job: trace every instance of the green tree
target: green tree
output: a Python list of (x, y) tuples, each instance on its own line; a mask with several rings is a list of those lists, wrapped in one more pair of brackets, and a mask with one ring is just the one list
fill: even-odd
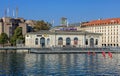
[(8, 37), (6, 33), (1, 33), (0, 38), (0, 44), (2, 44), (4, 48), (4, 43), (5, 44), (8, 43)]
[(45, 30), (49, 30), (50, 29), (52, 25), (51, 24), (47, 22), (47, 24), (45, 21), (41, 20), (42, 21), (38, 21), (35, 23), (34, 30), (34, 31)]
[(14, 32), (14, 34), (10, 39), (10, 41), (11, 45), (15, 46), (16, 44), (17, 39), (18, 41), (20, 40), (24, 41), (24, 38), (22, 34), (22, 28), (21, 27), (17, 27)]

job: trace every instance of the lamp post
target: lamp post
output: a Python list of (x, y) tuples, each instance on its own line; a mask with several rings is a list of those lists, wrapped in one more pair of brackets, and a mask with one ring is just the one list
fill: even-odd
[(84, 36), (85, 40), (85, 49), (87, 45), (86, 46), (87, 42), (86, 44), (86, 31), (85, 34), (85, 38)]
[(56, 29), (55, 31), (55, 48), (56, 46)]

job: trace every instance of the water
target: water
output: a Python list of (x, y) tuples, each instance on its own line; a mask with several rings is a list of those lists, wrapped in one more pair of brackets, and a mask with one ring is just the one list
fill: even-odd
[(88, 55), (87, 53), (81, 54), (35, 54), (17, 53), (18, 54), (12, 53), (7, 54), (3, 53), (0, 53), (0, 76), (120, 76), (120, 54), (116, 53), (114, 53), (112, 58), (109, 57), (107, 53), (106, 56), (106, 58), (103, 57), (101, 53), (93, 55)]

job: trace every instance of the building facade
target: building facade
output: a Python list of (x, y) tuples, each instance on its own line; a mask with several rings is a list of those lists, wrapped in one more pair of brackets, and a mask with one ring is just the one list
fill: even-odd
[(101, 43), (99, 42), (101, 42), (100, 38), (102, 34), (96, 33), (92, 33), (84, 31), (71, 30), (67, 31), (69, 30), (53, 30), (55, 31), (51, 30), (53, 31), (49, 30), (51, 31), (43, 31), (35, 32), (27, 33), (25, 36), (25, 46), (28, 47), (41, 47), (39, 48), (46, 47), (68, 47), (66, 46), (75, 47), (100, 47)]
[(116, 47), (120, 46), (120, 18), (111, 18), (109, 19), (101, 19), (92, 21), (82, 24), (80, 29), (78, 30), (84, 30), (89, 32), (98, 33), (102, 33), (103, 34), (101, 38), (101, 46), (109, 46)]
[(15, 31), (16, 27), (21, 27), (22, 29), (22, 34), (25, 35), (28, 31), (28, 25), (26, 24), (24, 19), (22, 18), (14, 18), (8, 17), (4, 17), (0, 19), (0, 34), (3, 32), (7, 34), (9, 38), (10, 37), (14, 34), (14, 29)]

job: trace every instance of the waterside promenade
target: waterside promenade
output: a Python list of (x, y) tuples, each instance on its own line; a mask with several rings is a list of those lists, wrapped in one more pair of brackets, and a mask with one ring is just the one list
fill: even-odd
[(102, 51), (109, 52), (109, 51), (115, 53), (120, 53), (120, 48), (116, 47), (118, 48), (115, 48), (111, 47), (113, 48), (107, 47), (98, 47), (100, 48), (96, 47), (98, 48), (83, 47), (78, 47), (80, 48), (74, 47), (57, 47), (45, 48), (41, 48), (27, 47), (0, 47), (0, 52), (10, 52), (11, 50), (15, 52), (26, 52), (33, 53), (48, 54), (55, 54), (59, 53), (57, 54), (70, 53), (87, 53), (88, 51), (91, 52), (101, 53)]

